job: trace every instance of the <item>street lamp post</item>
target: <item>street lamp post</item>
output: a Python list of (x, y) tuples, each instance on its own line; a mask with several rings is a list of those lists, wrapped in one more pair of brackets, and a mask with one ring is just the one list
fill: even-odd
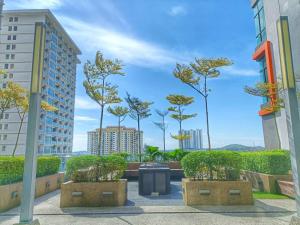
[(21, 206), (20, 219), (19, 224), (25, 225), (35, 225), (39, 224), (39, 220), (33, 220), (33, 210), (35, 194), (36, 173), (37, 161), (38, 140), (39, 120), (40, 116), (41, 96), (41, 86), (43, 67), (43, 63), (44, 57), (43, 57), (45, 41), (45, 34), (44, 27), (43, 23), (35, 23), (35, 33), (33, 55), (30, 97), (28, 117), (28, 122), (26, 144), (25, 161), (24, 165), (23, 184), (23, 189), (22, 193)]
[(279, 46), (281, 71), (282, 75), (283, 84), (284, 92), (284, 101), (286, 116), (286, 120), (288, 132), (289, 146), (291, 158), (291, 162), (293, 177), (296, 198), (297, 216), (293, 217), (290, 224), (293, 225), (300, 225), (300, 121), (298, 101), (296, 83), (294, 70), (293, 63), (293, 56), (292, 52), (289, 25), (289, 21), (287, 16), (280, 16), (277, 22), (278, 42)]

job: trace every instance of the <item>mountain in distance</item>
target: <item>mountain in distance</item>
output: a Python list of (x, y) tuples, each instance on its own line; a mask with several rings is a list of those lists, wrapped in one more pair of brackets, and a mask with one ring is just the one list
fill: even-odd
[(239, 144), (229, 144), (231, 145), (227, 145), (220, 148), (215, 148), (215, 150), (224, 150), (241, 151), (252, 151), (265, 150), (265, 148), (261, 146), (247, 146)]

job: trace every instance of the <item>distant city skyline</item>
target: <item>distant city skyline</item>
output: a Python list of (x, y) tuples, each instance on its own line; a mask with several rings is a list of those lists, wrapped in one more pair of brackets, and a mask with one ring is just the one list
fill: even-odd
[[(202, 129), (191, 129), (189, 130), (182, 130), (182, 134), (189, 136), (190, 137), (184, 140), (183, 141), (183, 149), (186, 150), (199, 150), (203, 149), (203, 142)], [(179, 145), (180, 147), (180, 144)]]

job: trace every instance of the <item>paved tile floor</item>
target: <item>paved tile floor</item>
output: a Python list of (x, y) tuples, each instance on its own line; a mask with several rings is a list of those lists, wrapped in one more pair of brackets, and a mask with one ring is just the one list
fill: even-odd
[[(60, 191), (55, 191), (35, 200), (34, 218), (38, 218), (42, 225), (111, 225), (165, 225), (169, 224), (174, 225), (231, 225), (237, 225), (241, 224), (252, 225), (286, 225), (290, 223), (291, 216), (295, 214), (295, 202), (289, 199), (281, 200), (257, 200), (253, 206), (216, 206), (190, 207), (184, 206), (181, 197), (181, 191), (180, 182), (172, 182), (172, 192), (170, 195), (155, 197), (144, 197), (137, 194), (137, 182), (129, 182), (128, 189), (128, 204), (124, 207), (102, 208), (75, 208), (59, 209), (59, 203)], [(18, 222), (19, 207), (4, 213), (0, 213), (0, 225), (11, 225)]]

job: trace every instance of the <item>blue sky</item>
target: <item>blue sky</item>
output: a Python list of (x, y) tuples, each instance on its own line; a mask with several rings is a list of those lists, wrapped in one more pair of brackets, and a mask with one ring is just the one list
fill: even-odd
[[(172, 76), (172, 72), (176, 63), (186, 63), (191, 61), (196, 57), (227, 57), (235, 61), (233, 66), (222, 70), (221, 78), (209, 81), (209, 85), (212, 90), (209, 100), (209, 105), (212, 141), (213, 147), (218, 147), (233, 143), (249, 145), (264, 145), (261, 123), (261, 119), (257, 114), (262, 100), (245, 94), (242, 88), (246, 85), (252, 85), (259, 81), (258, 65), (250, 58), (255, 48), (255, 33), (251, 7), (248, 0), (190, 0), (186, 1), (172, 0), (86, 0), (82, 1), (64, 0), (6, 0), (6, 9), (25, 8), (50, 8), (82, 51), (80, 58), (82, 64), (78, 66), (75, 114), (74, 151), (86, 150), (87, 131), (95, 129), (99, 126), (99, 107), (91, 101), (85, 93), (82, 83), (84, 78), (82, 67), (86, 59), (94, 60), (96, 50), (102, 51), (106, 57), (122, 59), (124, 65), (125, 77), (115, 77), (110, 80), (119, 86), (120, 96), (125, 97), (126, 90), (133, 95), (154, 103), (151, 117), (142, 121), (142, 128), (144, 132), (144, 143), (158, 146), (162, 146), (161, 133), (152, 123), (160, 118), (155, 114), (154, 109), (165, 109), (169, 106), (165, 98), (169, 94), (182, 94), (195, 97), (195, 101), (186, 111), (190, 113), (198, 113), (197, 117), (183, 123), (183, 129), (192, 129), (199, 128), (204, 129), (204, 144), (206, 145), (204, 106), (203, 101), (195, 92)], [(177, 148), (178, 143), (168, 135), (174, 133), (178, 130), (178, 124), (168, 117), (168, 127), (167, 149)], [(116, 118), (105, 113), (104, 125), (116, 125)], [(136, 127), (136, 122), (128, 117), (123, 124), (129, 127)]]

